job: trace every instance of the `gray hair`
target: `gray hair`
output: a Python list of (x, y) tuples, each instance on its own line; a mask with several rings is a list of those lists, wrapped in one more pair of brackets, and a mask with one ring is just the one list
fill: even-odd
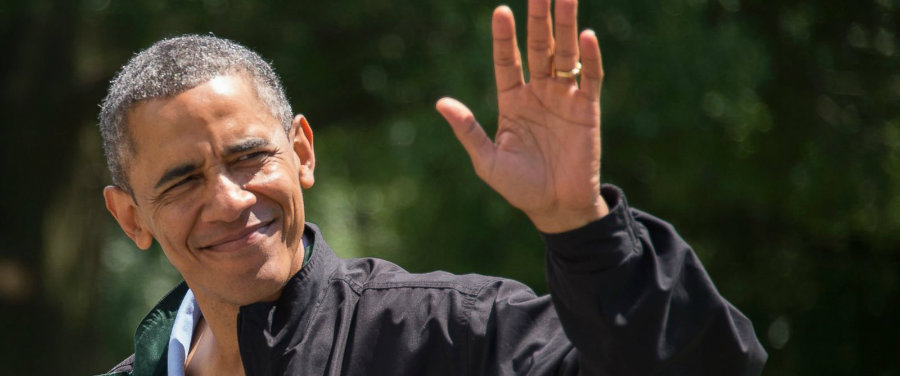
[(258, 97), (283, 125), (286, 133), (290, 131), (292, 112), (281, 83), (271, 66), (253, 51), (232, 41), (212, 36), (186, 35), (160, 41), (132, 57), (111, 81), (109, 91), (101, 105), (100, 128), (106, 160), (114, 184), (127, 191), (131, 191), (125, 164), (132, 155), (134, 148), (126, 119), (129, 111), (142, 101), (174, 96), (206, 82), (219, 75), (239, 74), (252, 80)]

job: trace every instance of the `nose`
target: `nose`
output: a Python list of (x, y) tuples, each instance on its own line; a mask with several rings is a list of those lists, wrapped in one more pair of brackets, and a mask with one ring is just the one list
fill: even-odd
[(208, 194), (210, 198), (204, 208), (202, 216), (203, 220), (209, 222), (231, 222), (240, 218), (244, 212), (257, 202), (254, 193), (248, 191), (231, 177), (225, 174), (218, 174), (210, 188), (213, 191)]

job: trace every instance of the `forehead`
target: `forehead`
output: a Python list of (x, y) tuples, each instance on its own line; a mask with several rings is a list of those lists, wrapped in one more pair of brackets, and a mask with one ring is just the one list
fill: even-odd
[(274, 118), (258, 97), (255, 88), (250, 80), (240, 75), (222, 75), (213, 78), (190, 89), (170, 97), (156, 98), (137, 103), (127, 114), (127, 121), (133, 134), (141, 129), (144, 124), (183, 124), (189, 122), (205, 122), (209, 123), (221, 117), (238, 115), (244, 117), (249, 116)]
[(215, 156), (231, 144), (249, 138), (264, 138), (273, 143), (279, 142), (279, 138), (286, 140), (282, 126), (258, 97), (251, 81), (239, 75), (218, 76), (193, 88), (171, 97), (153, 99), (137, 104), (126, 116), (133, 147), (129, 174), (133, 183), (143, 175), (152, 174), (172, 164), (190, 162), (198, 163)]

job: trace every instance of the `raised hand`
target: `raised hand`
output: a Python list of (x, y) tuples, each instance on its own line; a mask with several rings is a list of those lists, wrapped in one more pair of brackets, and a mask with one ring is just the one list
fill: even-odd
[[(525, 212), (540, 231), (554, 233), (578, 228), (607, 214), (608, 209), (600, 194), (600, 107), (599, 102), (603, 72), (597, 37), (590, 29), (578, 34), (576, 21), (577, 0), (557, 0), (555, 6), (555, 29), (550, 13), (550, 0), (529, 0), (527, 48), (530, 79), (526, 84), (523, 78), (521, 59), (516, 40), (513, 14), (507, 6), (500, 6), (494, 12), (492, 20), (493, 52), (499, 107), (498, 131), (492, 143), (468, 108), (455, 99), (443, 98), (437, 102), (436, 108), (446, 119), (470, 157), (477, 175), (514, 206)], [(580, 88), (576, 77), (579, 55), (582, 63)]]

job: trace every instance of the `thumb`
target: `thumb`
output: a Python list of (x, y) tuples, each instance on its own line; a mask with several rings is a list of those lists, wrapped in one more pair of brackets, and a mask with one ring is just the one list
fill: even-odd
[(495, 150), (493, 142), (489, 139), (481, 126), (475, 119), (471, 111), (462, 103), (452, 98), (445, 97), (438, 100), (436, 104), (436, 108), (450, 125), (455, 135), (468, 154), (471, 160), (477, 174), (483, 178), (484, 168), (490, 165), (494, 156)]

